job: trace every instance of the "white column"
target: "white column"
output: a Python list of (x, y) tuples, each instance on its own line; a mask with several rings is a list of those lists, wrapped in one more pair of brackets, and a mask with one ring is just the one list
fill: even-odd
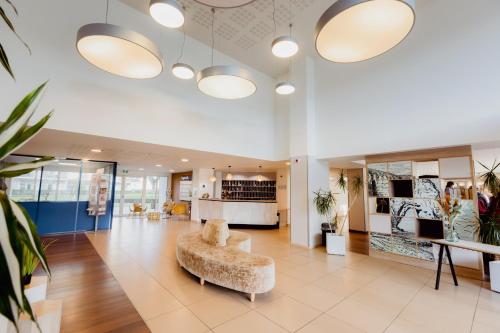
[(214, 183), (210, 182), (209, 178), (212, 174), (214, 170), (206, 168), (193, 169), (192, 184), (192, 191), (191, 214), (191, 219), (195, 221), (200, 221), (199, 212), (199, 199), (204, 193), (208, 193), (211, 198), (214, 191)]
[(296, 93), (291, 95), (289, 115), (289, 122), (291, 166), (291, 174), (290, 186), (291, 190), (290, 201), (291, 239), (292, 244), (310, 248), (320, 245), (321, 241), (321, 220), (313, 204), (313, 191), (329, 189), (329, 171), (328, 162), (319, 160), (315, 157), (316, 151), (316, 122), (314, 76), (314, 60), (309, 57), (304, 57), (295, 62), (292, 68), (291, 77), (297, 88)]

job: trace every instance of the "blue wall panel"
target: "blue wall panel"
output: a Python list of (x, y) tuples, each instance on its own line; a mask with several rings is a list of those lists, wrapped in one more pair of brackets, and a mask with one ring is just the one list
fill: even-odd
[(37, 220), (36, 219), (37, 214), (38, 202), (18, 202), (18, 204), (22, 206), (27, 212), (33, 221)]
[[(95, 216), (89, 216), (87, 212), (88, 205), (88, 201), (80, 201), (78, 209), (77, 227), (76, 228), (77, 231), (89, 231), (94, 230), (95, 226)], [(99, 224), (98, 229), (101, 230), (108, 229), (111, 227), (112, 211), (112, 201), (108, 199), (107, 204), (107, 212), (104, 216), (99, 216)]]
[(71, 232), (75, 231), (75, 221), (77, 205), (77, 202), (39, 202), (39, 207), (38, 216), (36, 223), (40, 234), (54, 233)]

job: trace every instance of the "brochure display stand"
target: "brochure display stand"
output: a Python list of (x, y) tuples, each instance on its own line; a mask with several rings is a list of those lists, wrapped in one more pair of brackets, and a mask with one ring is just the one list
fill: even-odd
[(89, 198), (87, 211), (90, 216), (95, 216), (95, 227), (94, 231), (98, 231), (98, 221), (99, 217), (106, 214), (107, 203), (108, 187), (108, 182), (104, 174), (104, 169), (98, 169), (96, 173), (92, 175), (89, 192)]

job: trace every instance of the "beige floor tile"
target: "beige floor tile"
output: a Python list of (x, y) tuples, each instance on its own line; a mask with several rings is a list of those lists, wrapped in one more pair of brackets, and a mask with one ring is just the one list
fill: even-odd
[(398, 315), (389, 310), (383, 310), (348, 299), (346, 299), (327, 312), (327, 313), (335, 318), (342, 320), (351, 325), (366, 332), (383, 332)]
[(475, 322), (494, 327), (498, 328), (497, 329), (499, 333), (500, 331), (500, 311), (494, 311), (481, 308), (478, 308), (475, 313), (474, 320)]
[(497, 333), (499, 332), (499, 328), (496, 326), (489, 325), (484, 323), (476, 322), (474, 322), (471, 332), (472, 333)]
[(187, 308), (181, 308), (146, 321), (147, 326), (149, 327), (152, 333), (201, 333), (208, 332), (209, 328), (192, 313)]
[(255, 310), (280, 326), (292, 332), (300, 328), (321, 314), (321, 312), (315, 309), (286, 296), (275, 301), (260, 307)]
[(338, 319), (325, 314), (323, 314), (311, 322), (307, 324), (297, 332), (300, 333), (355, 333), (363, 333), (363, 331), (348, 324)]
[(351, 281), (345, 278), (337, 276), (330, 274), (314, 282), (315, 285), (321, 288), (329, 291), (341, 297), (346, 297), (352, 294), (356, 291), (360, 289), (363, 285)]
[(213, 329), (213, 332), (218, 333), (256, 333), (260, 332), (264, 333), (286, 333), (287, 331), (262, 315), (254, 311), (252, 311), (229, 321)]
[(287, 271), (286, 274), (294, 278), (307, 282), (312, 282), (317, 280), (329, 274), (325, 267), (318, 269), (315, 267), (311, 267), (308, 263)]
[(193, 283), (189, 283), (169, 288), (168, 291), (172, 293), (182, 304), (187, 305), (219, 295), (216, 291), (207, 284), (203, 286), (193, 281)]
[(217, 296), (191, 304), (187, 307), (208, 326), (213, 328), (223, 323), (250, 311), (250, 308), (244, 305), (240, 302), (228, 296)]
[(307, 282), (292, 277), (282, 273), (276, 273), (276, 280), (275, 289), (281, 293), (285, 294), (302, 286), (303, 286), (308, 283)]
[(293, 264), (301, 265), (309, 263), (314, 261), (314, 258), (312, 258), (298, 254), (292, 254), (283, 259)]
[(310, 306), (323, 312), (328, 310), (341, 301), (344, 298), (331, 292), (321, 288), (313, 284), (311, 284), (299, 288), (286, 295), (300, 302)]
[(430, 328), (425, 326), (418, 323), (414, 323), (400, 318), (396, 318), (398, 319), (394, 320), (387, 330), (386, 329), (385, 333), (420, 333), (424, 332), (431, 333), (437, 333), (437, 331), (435, 331)]
[(160, 315), (177, 309), (182, 308), (182, 304), (171, 294), (164, 290), (163, 291), (146, 294), (138, 294), (130, 298), (134, 306), (144, 320), (151, 319)]
[(332, 275), (344, 278), (355, 283), (363, 285), (368, 283), (376, 279), (378, 277), (377, 276), (363, 272), (363, 271), (354, 270), (349, 268), (343, 268), (335, 271), (331, 273)]

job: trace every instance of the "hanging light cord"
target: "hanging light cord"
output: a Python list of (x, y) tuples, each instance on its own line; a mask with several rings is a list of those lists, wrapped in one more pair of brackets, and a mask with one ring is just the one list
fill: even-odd
[(276, 36), (277, 28), (275, 16), (276, 9), (275, 0), (273, 0), (273, 9), (272, 16), (274, 27), (274, 39)]
[(289, 25), (290, 31), (290, 38), (292, 35), (292, 4), (291, 0), (289, 0), (289, 15), (290, 21)]
[(211, 32), (212, 44), (211, 61), (211, 66), (213, 66), (214, 62), (214, 46), (215, 42), (214, 33), (214, 29), (215, 13), (215, 9), (213, 8), (211, 9), (212, 13), (212, 23)]
[(106, 25), (108, 22), (108, 16), (109, 4), (109, 0), (106, 1), (106, 5), (105, 20)]

